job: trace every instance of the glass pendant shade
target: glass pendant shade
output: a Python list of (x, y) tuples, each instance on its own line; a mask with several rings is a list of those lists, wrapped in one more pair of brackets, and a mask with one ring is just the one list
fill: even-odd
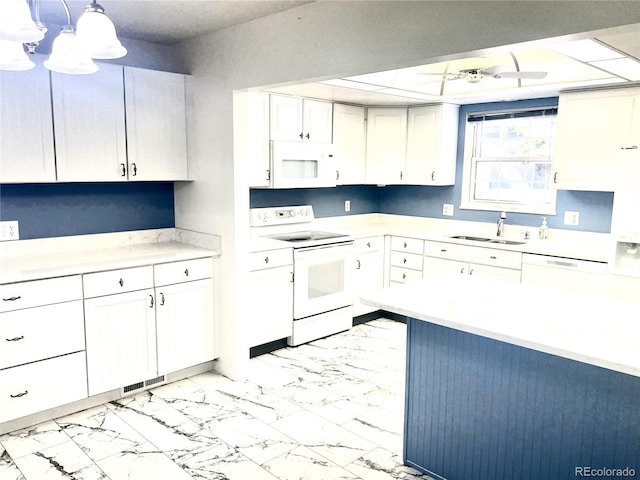
[(22, 43), (16, 41), (0, 40), (0, 70), (11, 71), (22, 71), (31, 69), (35, 67), (35, 65), (28, 56), (24, 50)]
[(48, 69), (59, 73), (70, 74), (90, 74), (98, 71), (98, 67), (93, 61), (84, 47), (78, 39), (72, 27), (68, 26), (63, 29), (57, 38), (53, 42), (51, 54), (48, 59), (43, 65)]
[(126, 49), (117, 38), (116, 31), (113, 23), (104, 13), (102, 7), (94, 2), (86, 7), (85, 11), (78, 20), (76, 29), (78, 39), (84, 44), (92, 58), (103, 59), (113, 59), (125, 56), (128, 53)]
[(28, 42), (36, 42), (44, 39), (44, 32), (37, 27), (32, 18), (28, 3), (24, 0), (0, 0), (0, 39), (25, 43)]

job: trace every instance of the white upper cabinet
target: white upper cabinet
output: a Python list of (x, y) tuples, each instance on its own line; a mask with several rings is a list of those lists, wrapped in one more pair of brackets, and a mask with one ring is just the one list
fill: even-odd
[(459, 106), (449, 104), (441, 104), (409, 108), (408, 115), (407, 149), (405, 183), (424, 185), (454, 185), (455, 181)]
[(39, 56), (36, 57), (36, 68), (28, 71), (18, 72), (0, 71), (0, 90), (2, 97), (0, 104), (0, 174), (0, 183), (25, 182), (52, 182), (56, 180), (51, 103), (49, 84), (49, 72), (41, 64)]
[(621, 151), (640, 148), (640, 89), (621, 88), (616, 90), (607, 90), (561, 94), (558, 109), (557, 141), (554, 162), (554, 183), (556, 188), (571, 190), (614, 191), (617, 177), (617, 159)]
[(366, 167), (366, 183), (381, 184), (396, 184), (403, 183), (406, 157), (407, 133), (407, 107), (375, 108), (368, 108), (367, 113)]
[(187, 119), (186, 102), (186, 76), (181, 74), (126, 67), (124, 71), (128, 167), (129, 180), (155, 180), (159, 181), (188, 179), (186, 124)]
[(333, 141), (337, 164), (336, 180), (337, 184), (361, 184), (365, 182), (366, 156), (365, 157), (366, 145), (365, 107), (340, 104), (334, 104), (333, 113)]
[(269, 95), (262, 93), (249, 93), (247, 97), (248, 118), (247, 145), (248, 179), (250, 187), (269, 187), (271, 182), (270, 152), (269, 133)]
[(57, 170), (58, 181), (127, 181), (127, 168), (124, 99), (123, 66), (102, 63), (98, 72), (91, 75), (67, 75), (51, 72)]
[(332, 143), (332, 114), (333, 104), (330, 102), (306, 99), (298, 97), (271, 95), (270, 100), (270, 118), (271, 140), (280, 141), (323, 143)]

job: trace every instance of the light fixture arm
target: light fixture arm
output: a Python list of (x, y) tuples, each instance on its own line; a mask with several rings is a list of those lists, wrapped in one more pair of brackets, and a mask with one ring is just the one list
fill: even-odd
[(67, 18), (67, 26), (71, 26), (72, 25), (71, 20), (71, 16), (70, 11), (67, 4), (65, 0), (60, 0), (60, 2), (62, 5), (65, 11)]

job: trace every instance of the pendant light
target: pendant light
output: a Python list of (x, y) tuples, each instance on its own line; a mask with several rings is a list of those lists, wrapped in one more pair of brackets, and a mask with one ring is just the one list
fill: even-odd
[(24, 51), (23, 44), (18, 41), (0, 40), (0, 70), (7, 71), (24, 71), (35, 67), (35, 65)]
[(128, 53), (126, 49), (117, 38), (116, 31), (113, 22), (105, 15), (103, 7), (94, 1), (85, 7), (84, 12), (78, 20), (77, 25), (77, 36), (86, 47), (91, 57), (98, 59), (113, 59), (125, 56)]
[(0, 40), (6, 40), (15, 41), (23, 43), (28, 42), (38, 42), (44, 38), (44, 33), (33, 21), (29, 7), (26, 0), (0, 0)]
[(47, 61), (44, 62), (44, 66), (48, 69), (55, 72), (67, 74), (91, 74), (98, 71), (98, 67), (93, 61), (89, 54), (77, 37), (73, 26), (68, 25), (63, 28), (61, 32), (52, 44), (52, 51)]

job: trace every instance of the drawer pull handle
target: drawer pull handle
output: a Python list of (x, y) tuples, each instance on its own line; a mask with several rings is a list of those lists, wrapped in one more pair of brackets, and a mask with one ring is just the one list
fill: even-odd
[(118, 282), (121, 287), (123, 287), (124, 283), (123, 279), (121, 277)]
[(356, 261), (357, 266), (356, 267), (357, 270), (361, 269), (361, 262), (358, 258)]
[(3, 301), (15, 301), (21, 299), (21, 296), (12, 296), (14, 297), (3, 298)]
[(490, 259), (495, 260), (497, 259), (497, 257), (492, 255), (491, 257), (490, 255)]
[(160, 291), (161, 301), (160, 305), (162, 306), (165, 305), (165, 297), (163, 293), (161, 292)]
[(14, 342), (19, 341), (23, 339), (24, 339), (24, 335), (20, 335), (22, 336), (11, 338), (6, 338), (5, 340), (9, 342)]
[(266, 264), (270, 263), (269, 262), (269, 258), (268, 256), (264, 258), (265, 265)]
[(403, 273), (402, 275), (402, 279), (405, 280), (406, 278), (406, 273)]
[(368, 245), (366, 246), (370, 248), (371, 247), (371, 243), (369, 242), (368, 241), (366, 245)]
[(124, 163), (120, 163), (121, 171), (121, 176), (124, 177), (126, 176), (126, 168)]
[(473, 275), (474, 270), (472, 269), (469, 270), (469, 275)]
[(137, 174), (137, 167), (136, 163), (132, 163), (131, 165), (133, 168), (133, 176), (136, 176)]
[(187, 269), (185, 269), (184, 273), (186, 274), (184, 275), (188, 277), (189, 275), (189, 270)]
[(441, 253), (446, 253), (447, 251), (447, 249), (441, 249), (441, 251), (440, 249)]
[(461, 267), (460, 273), (463, 274), (464, 274), (465, 270), (464, 266), (462, 269)]
[(15, 394), (10, 394), (10, 397), (13, 398), (19, 398), (24, 396), (28, 394), (28, 390), (24, 390), (26, 391), (13, 395)]
[(407, 248), (408, 245), (407, 242), (404, 242), (404, 248)]
[(149, 308), (153, 308), (154, 306), (154, 299), (153, 295), (149, 295), (150, 299), (150, 304)]
[(406, 264), (407, 263), (407, 259), (405, 258), (403, 258), (403, 264)]

